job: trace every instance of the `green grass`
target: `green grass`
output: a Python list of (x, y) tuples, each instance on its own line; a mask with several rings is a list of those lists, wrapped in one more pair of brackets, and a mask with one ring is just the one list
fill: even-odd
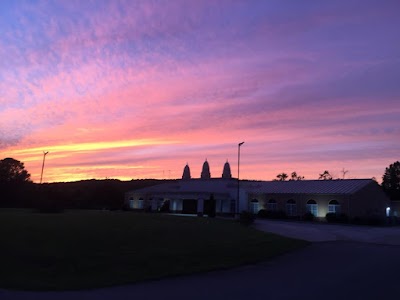
[(280, 254), (305, 246), (306, 242), (264, 233), (228, 220), (124, 212), (74, 211), (57, 214), (43, 214), (20, 211), (0, 211), (0, 287), (10, 289), (37, 290), (60, 290), (93, 288), (123, 284), (145, 280), (231, 267), (265, 260)]

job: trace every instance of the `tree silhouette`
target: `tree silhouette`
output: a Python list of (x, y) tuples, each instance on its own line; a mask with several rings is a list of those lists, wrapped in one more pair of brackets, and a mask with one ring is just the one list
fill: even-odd
[(325, 170), (322, 174), (318, 174), (321, 176), (319, 176), (319, 180), (332, 180), (333, 178), (331, 174), (330, 175), (329, 171)]
[(392, 200), (400, 200), (400, 162), (398, 161), (395, 162), (385, 169), (385, 172), (382, 178), (382, 187)]
[(19, 161), (12, 158), (6, 158), (2, 160), (0, 160), (0, 183), (18, 183), (29, 182), (30, 180), (30, 174), (26, 171), (23, 163)]
[(6, 158), (1, 160), (0, 161), (0, 206), (5, 207), (14, 207), (21, 206), (24, 199), (24, 194), (26, 193), (27, 183), (31, 183), (30, 179), (30, 175), (25, 169), (23, 163), (19, 161), (12, 158)]
[(291, 173), (291, 177), (290, 181), (299, 180), (304, 180), (304, 176), (301, 176), (297, 174), (298, 173), (294, 171), (294, 172)]
[(281, 173), (276, 176), (277, 177), (279, 181), (285, 181), (288, 177), (289, 176), (285, 173)]

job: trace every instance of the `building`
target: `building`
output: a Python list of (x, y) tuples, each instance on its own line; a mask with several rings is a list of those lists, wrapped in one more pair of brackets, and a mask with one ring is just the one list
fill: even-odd
[(126, 204), (132, 209), (146, 209), (155, 211), (166, 205), (171, 212), (189, 214), (207, 214), (211, 210), (217, 214), (233, 214), (237, 211), (236, 200), (239, 194), (239, 211), (249, 211), (255, 214), (262, 209), (273, 212), (283, 212), (286, 216), (301, 217), (307, 212), (311, 212), (315, 216), (320, 218), (325, 217), (327, 213), (345, 213), (349, 218), (373, 216), (384, 216), (390, 212), (390, 201), (377, 182), (371, 179), (321, 180), (275, 181), (257, 181), (239, 180), (232, 178), (229, 162), (225, 163), (221, 178), (211, 178), (210, 167), (206, 159), (201, 174), (201, 178), (194, 179), (190, 177), (190, 169), (188, 163), (184, 169), (182, 179), (128, 192), (125, 197)]
[(390, 201), (377, 182), (371, 179), (349, 179), (345, 180), (311, 180), (289, 181), (268, 181), (252, 184), (247, 189), (250, 211), (256, 212), (260, 209), (265, 209), (271, 211), (282, 211), (288, 216), (301, 216), (310, 211), (315, 217), (325, 217), (327, 213), (346, 214), (349, 218), (367, 216), (385, 216), (387, 208), (390, 207)]

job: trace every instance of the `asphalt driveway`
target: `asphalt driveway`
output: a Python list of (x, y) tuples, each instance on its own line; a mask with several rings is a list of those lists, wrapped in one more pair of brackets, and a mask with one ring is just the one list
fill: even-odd
[(400, 245), (400, 226), (394, 227), (380, 227), (334, 224), (309, 222), (298, 222), (259, 219), (255, 221), (254, 227), (263, 231), (270, 232), (289, 237), (301, 239), (313, 242), (332, 241), (350, 241), (389, 245)]

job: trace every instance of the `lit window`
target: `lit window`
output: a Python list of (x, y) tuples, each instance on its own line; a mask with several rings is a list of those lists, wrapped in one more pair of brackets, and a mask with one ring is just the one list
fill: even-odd
[(272, 199), (270, 199), (267, 204), (267, 210), (272, 211), (276, 211), (277, 209), (277, 204), (276, 200)]
[(308, 212), (310, 212), (312, 214), (316, 217), (318, 216), (318, 204), (313, 200), (309, 200), (306, 207)]
[(286, 212), (287, 216), (296, 216), (297, 214), (297, 206), (295, 200), (291, 199), (289, 199), (286, 204)]
[(250, 206), (250, 210), (252, 214), (257, 214), (259, 210), (259, 203), (257, 199), (252, 199), (254, 200), (251, 200)]
[(143, 209), (144, 205), (144, 201), (143, 198), (140, 198), (137, 202), (137, 207), (135, 208), (139, 209)]
[(390, 215), (390, 209), (391, 211), (390, 207), (387, 207), (386, 210), (386, 216), (389, 217)]
[(331, 200), (328, 205), (328, 213), (331, 213), (340, 214), (340, 206), (339, 202), (335, 200)]

